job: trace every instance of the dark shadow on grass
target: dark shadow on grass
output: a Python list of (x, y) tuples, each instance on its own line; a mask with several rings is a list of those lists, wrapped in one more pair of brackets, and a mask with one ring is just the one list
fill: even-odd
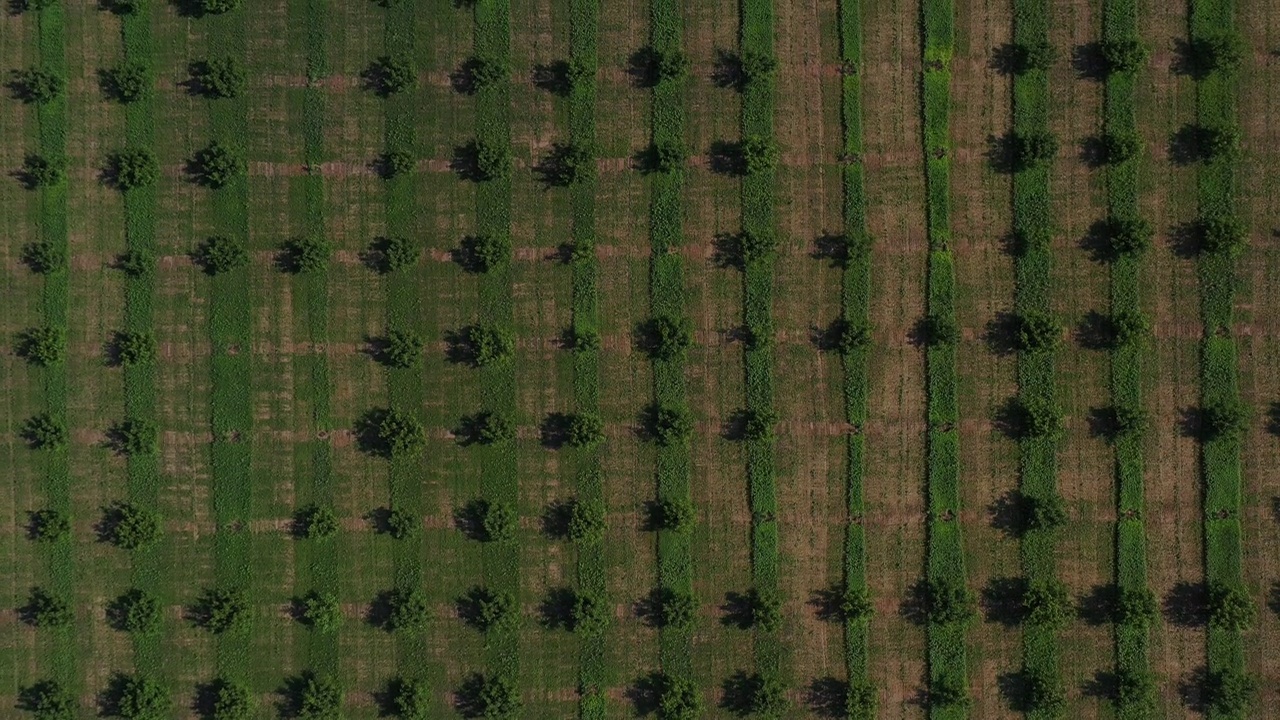
[(1163, 601), (1163, 613), (1167, 622), (1178, 627), (1195, 628), (1206, 626), (1208, 619), (1208, 591), (1205, 583), (1180, 582), (1173, 587)]

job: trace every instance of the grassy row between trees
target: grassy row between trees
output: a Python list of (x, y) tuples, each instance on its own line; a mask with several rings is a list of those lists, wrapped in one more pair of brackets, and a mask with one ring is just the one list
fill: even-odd
[[(747, 340), (744, 348), (747, 472), (749, 506), (751, 513), (751, 571), (754, 595), (763, 606), (776, 607), (779, 601), (778, 512), (776, 481), (774, 424), (778, 418), (773, 403), (773, 252), (768, 249), (776, 246), (775, 187), (777, 162), (770, 162), (757, 169), (748, 165), (741, 183), (742, 266), (743, 278), (743, 319)], [(772, 0), (741, 0), (740, 7), (740, 57), (743, 69), (741, 131), (746, 161), (746, 148), (754, 142), (776, 154), (774, 115), (776, 90)], [(754, 653), (758, 686), (765, 688), (781, 688), (782, 647), (777, 623), (754, 622)], [(762, 714), (775, 715), (782, 707), (767, 707), (772, 698), (760, 696), (752, 699)], [(767, 239), (764, 252), (748, 252), (750, 236)], [(755, 64), (768, 69), (752, 73)]]
[[(224, 266), (214, 259), (218, 252), (205, 252), (202, 268), (209, 276), (210, 397), (212, 504), (218, 531), (213, 539), (215, 591), (239, 594), (253, 604), (252, 541), (248, 528), (252, 515), (252, 483), (251, 462), (253, 437), (252, 370), (252, 285), (247, 261)], [(248, 97), (241, 95), (208, 101), (211, 143), (218, 143), (239, 159), (229, 164), (225, 178), (206, 182), (214, 237), (202, 240), (202, 249), (239, 247), (241, 255), (249, 245), (248, 179), (243, 158), (248, 140)], [(204, 17), (209, 57), (226, 56), (243, 65), (248, 50), (246, 9)], [(217, 676), (240, 685), (250, 682), (250, 641), (242, 622), (235, 632), (219, 632), (216, 641)]]
[[(841, 310), (844, 327), (861, 329), (870, 335), (871, 257), (866, 215), (865, 175), (862, 164), (848, 163), (842, 168), (844, 235), (846, 250), (842, 258)], [(845, 597), (865, 599), (869, 596), (866, 573), (866, 539), (863, 523), (854, 521), (864, 515), (865, 433), (855, 432), (847, 435), (845, 484), (847, 515), (844, 545), (842, 589)], [(842, 110), (843, 152), (849, 158), (863, 153), (862, 107), (862, 31), (861, 0), (839, 0), (840, 51), (842, 63), (852, 71), (842, 75)], [(869, 617), (860, 613), (848, 613), (844, 619), (844, 650), (849, 700), (845, 715), (852, 719), (874, 716), (876, 692), (868, 679)], [(853, 428), (864, 428), (868, 414), (868, 379), (869, 349), (865, 344), (843, 352), (843, 386), (845, 419)]]
[[(494, 239), (502, 247), (510, 248), (512, 189), (510, 174), (510, 86), (506, 79), (480, 88), (476, 95), (476, 138), (479, 148), (497, 148), (506, 158), (505, 171), (491, 175), (476, 187), (476, 235)], [(481, 459), (481, 489), (483, 498), (490, 504), (514, 515), (519, 504), (516, 450), (513, 441), (480, 447), (478, 452), (489, 456)], [(480, 0), (474, 4), (474, 46), (477, 57), (490, 60), (501, 68), (510, 68), (510, 0)], [(509, 329), (513, 323), (512, 272), (509, 261), (487, 270), (479, 279), (479, 318), (482, 323)], [(485, 543), (482, 554), (486, 587), (508, 597), (519, 598), (519, 548), (511, 539)], [(519, 656), (519, 633), (517, 624), (507, 622), (485, 634), (485, 654), (491, 678), (518, 688)], [(482, 411), (513, 419), (516, 409), (516, 386), (514, 362), (501, 362), (480, 367)]]
[[(1055, 385), (1055, 355), (1063, 331), (1053, 316), (1050, 296), (1053, 222), (1049, 184), (1050, 168), (1057, 144), (1049, 133), (1050, 99), (1048, 69), (1053, 55), (1049, 45), (1050, 3), (1045, 0), (1014, 0), (1013, 40), (1017, 66), (1013, 68), (1013, 230), (1016, 241), (1014, 346), (1018, 349), (1016, 427), (1019, 438), (1020, 496), (1025, 507), (1060, 508), (1057, 484), (1057, 446), (1060, 434)], [(1055, 556), (1055, 521), (1022, 528), (1021, 563), (1025, 588), (1024, 604), (1037, 603), (1047, 609), (1044, 615), (1028, 613), (1023, 630), (1022, 690), (1015, 699), (1030, 718), (1058, 718), (1065, 708), (1057, 632), (1066, 617), (1066, 590), (1057, 578)], [(1020, 153), (1022, 146), (1035, 148), (1034, 152)]]
[[(334, 508), (336, 479), (333, 468), (333, 447), (327, 439), (318, 436), (332, 431), (329, 365), (325, 353), (315, 352), (294, 357), (295, 376), (304, 379), (305, 401), (311, 409), (311, 423), (316, 439), (299, 445), (295, 467), (311, 469), (296, 478), (304, 508)], [(326, 159), (325, 135), (326, 93), (314, 83), (329, 74), (325, 34), (329, 19), (325, 0), (290, 0), (290, 13), (305, 20), (304, 48), (308, 86), (303, 89), (300, 121), (304, 165), (316, 167)], [(296, 564), (295, 596), (303, 602), (312, 601), (317, 608), (331, 606), (337, 599), (342, 555), (334, 538), (327, 542), (301, 542), (295, 552)], [(294, 302), (302, 302), (297, 314), (304, 318), (308, 342), (319, 349), (328, 345), (329, 263), (321, 262), (307, 268), (296, 267)], [(293, 183), (290, 204), (302, 237), (316, 242), (320, 248), (327, 248), (325, 213), (325, 183), (321, 173), (308, 173)], [(318, 677), (339, 678), (340, 663), (338, 627), (318, 618), (302, 626), (305, 637), (301, 643), (303, 665)]]
[(928, 244), (926, 346), (928, 436), (927, 459), (928, 528), (926, 582), (929, 609), (927, 638), (929, 706), (932, 719), (961, 718), (967, 716), (968, 698), (966, 627), (971, 615), (973, 601), (968, 586), (959, 516), (960, 511), (956, 331), (954, 256), (950, 247), (950, 146), (949, 129), (950, 87), (954, 39), (954, 0), (925, 0), (922, 5), (923, 61), (922, 102)]
[[(27, 260), (31, 269), (43, 275), (41, 302), (43, 326), (58, 334), (64, 341), (68, 334), (70, 290), (67, 270), (68, 242), (66, 182), (60, 181), (35, 187), (38, 202), (39, 244), (60, 260), (43, 269)], [(66, 78), (67, 70), (64, 46), (65, 14), (60, 4), (47, 4), (34, 8), (37, 54), (40, 71), (59, 78)], [(65, 92), (35, 106), (37, 135), (35, 153), (61, 167), (65, 162), (67, 148), (68, 102)], [(62, 629), (41, 631), (40, 645), (38, 654), (51, 678), (69, 692), (79, 688), (74, 635)], [(44, 479), (42, 489), (47, 509), (69, 519), (72, 513), (69, 459), (64, 437), (62, 443), (41, 453)], [(37, 369), (44, 398), (45, 416), (65, 432), (67, 419), (68, 373), (65, 362), (59, 361)], [(64, 540), (47, 546), (48, 591), (63, 602), (70, 601), (75, 587), (74, 560), (70, 542)]]
[[(145, 258), (156, 256), (156, 192), (153, 186), (126, 189), (123, 193), (126, 255)], [(124, 364), (123, 371), (125, 416), (153, 426), (158, 422), (155, 361)], [(154, 303), (156, 280), (154, 272), (125, 273), (124, 333), (138, 337), (154, 337)], [(157, 456), (153, 454), (130, 455), (126, 461), (128, 501), (140, 507), (156, 508), (162, 483)], [(152, 52), (151, 19), (146, 11), (120, 15), (123, 63), (146, 67), (150, 65)], [(154, 122), (155, 98), (150, 92), (124, 105), (125, 147), (151, 149), (154, 145)], [(132, 554), (132, 586), (148, 596), (163, 598), (161, 553), (156, 545), (136, 549)], [(134, 653), (134, 669), (143, 676), (157, 678), (164, 675), (164, 661), (160, 642), (155, 633), (135, 633), (131, 637)]]
[[(1197, 172), (1200, 254), (1198, 265), (1202, 317), (1201, 374), (1202, 429), (1201, 464), (1203, 478), (1205, 557), (1206, 579), (1209, 585), (1210, 617), (1207, 645), (1208, 683), (1205, 689), (1210, 719), (1251, 717), (1248, 704), (1253, 682), (1246, 677), (1242, 635), (1256, 611), (1243, 579), (1241, 508), (1241, 438), (1246, 419), (1239, 392), (1237, 347), (1232, 333), (1236, 259), (1247, 243), (1247, 230), (1238, 219), (1235, 198), (1237, 148), (1233, 147), (1205, 158)], [(1230, 0), (1190, 0), (1190, 45), (1194, 59), (1204, 63), (1196, 77), (1196, 111), (1198, 128), (1238, 137), (1235, 103), (1238, 81), (1234, 71), (1247, 53), (1234, 27), (1234, 2)]]
[[(1148, 606), (1155, 601), (1147, 582), (1146, 541), (1144, 519), (1144, 487), (1143, 428), (1137, 427), (1127, 432), (1117, 432), (1114, 437), (1117, 522), (1115, 533), (1115, 574), (1118, 597)], [(1115, 613), (1115, 652), (1117, 687), (1129, 687), (1132, 691), (1114, 693), (1117, 715), (1123, 720), (1140, 720), (1151, 715), (1154, 688), (1149, 657), (1149, 619)], [(1110, 390), (1114, 417), (1144, 417), (1141, 366), (1145, 350), (1143, 343), (1114, 343), (1110, 351)], [(1137, 125), (1135, 96), (1138, 67), (1124, 70), (1109, 67), (1104, 86), (1103, 137), (1137, 137)], [(1104, 172), (1109, 217), (1129, 222), (1141, 222), (1138, 203), (1139, 157), (1133, 157), (1124, 162), (1108, 164)], [(1112, 318), (1141, 317), (1141, 258), (1137, 254), (1115, 257), (1110, 267), (1109, 289)], [(1138, 26), (1139, 16), (1137, 0), (1106, 0), (1103, 5), (1102, 46), (1111, 48), (1140, 47)]]
[[(419, 175), (411, 171), (384, 176), (385, 237), (406, 240), (414, 250), (414, 261), (384, 273), (385, 319), (388, 337), (400, 332), (412, 337), (427, 337), (431, 330), (426, 310), (422, 305), (422, 288), (432, 283), (421, 261), (417, 223)], [(417, 89), (410, 86), (406, 91), (387, 95), (383, 100), (385, 157), (418, 158), (416, 127), (421, 109)], [(399, 517), (420, 518), (424, 514), (422, 480), (425, 464), (420, 453), (391, 456), (388, 469), (388, 509)], [(424, 598), (422, 558), (426, 557), (423, 533), (415, 529), (392, 542), (392, 596), (407, 599)], [(431, 652), (426, 632), (396, 632), (395, 644), (398, 673), (391, 693), (412, 694), (405, 689), (430, 687), (436, 668), (422, 660)], [(389, 58), (402, 59), (414, 68), (418, 55), (416, 31), (420, 2), (405, 0), (384, 5), (384, 51)], [(427, 401), (425, 379), (418, 360), (405, 367), (389, 364), (386, 369), (388, 407), (421, 424)]]
[[(674, 251), (682, 241), (682, 206), (683, 168), (652, 174), (650, 209), (651, 263), (650, 268), (650, 306), (655, 322), (677, 330), (674, 337), (687, 338), (689, 325), (684, 306), (685, 295), (682, 257)], [(657, 533), (658, 588), (660, 596), (693, 600), (691, 539), (687, 524), (663, 526)], [(683, 154), (684, 140), (686, 71), (660, 76), (652, 90), (651, 138), (655, 148), (673, 148)], [(658, 503), (678, 508), (692, 508), (690, 483), (691, 455), (687, 436), (659, 445), (656, 452), (656, 486)], [(688, 705), (701, 704), (692, 687), (691, 647), (692, 625), (687, 622), (663, 623), (659, 633), (659, 656), (664, 679), (671, 688), (682, 690)], [(655, 406), (688, 417), (684, 369), (686, 341), (673, 344), (666, 350), (656, 346), (652, 354)], [(650, 45), (655, 55), (677, 66), (682, 65), (682, 12), (680, 0), (650, 0)]]
[[(595, 220), (597, 184), (595, 173), (570, 187), (571, 224), (575, 255), (571, 268), (572, 333), (575, 338), (600, 337), (600, 307), (598, 285), (599, 263), (593, 251), (596, 243)], [(583, 81), (571, 83), (568, 89), (569, 140), (573, 147), (596, 148), (596, 118), (599, 0), (570, 0), (570, 68), (579, 68)], [(607, 715), (606, 689), (612, 681), (606, 656), (606, 638), (603, 629), (579, 633), (579, 717), (583, 720), (603, 720)], [(577, 539), (577, 590), (579, 595), (603, 603), (607, 595), (606, 562), (600, 533), (582, 533)], [(586, 343), (573, 353), (574, 403), (578, 414), (600, 416), (600, 348), (594, 343)], [(575, 507), (590, 508), (605, 516), (604, 484), (601, 467), (602, 449), (597, 446), (583, 449), (577, 458)]]

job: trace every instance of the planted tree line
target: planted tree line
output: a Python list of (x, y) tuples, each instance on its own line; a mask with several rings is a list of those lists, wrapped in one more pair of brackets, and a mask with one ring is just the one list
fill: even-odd
[(954, 256), (950, 246), (950, 152), (949, 121), (951, 72), (954, 40), (954, 0), (925, 0), (921, 6), (923, 43), (922, 110), (928, 244), (926, 316), (920, 329), (925, 345), (928, 431), (926, 472), (928, 512), (926, 569), (924, 587), (927, 623), (928, 703), (931, 718), (966, 718), (969, 704), (965, 631), (973, 615), (973, 594), (968, 588), (959, 516), (960, 508), (958, 428), (956, 329)]

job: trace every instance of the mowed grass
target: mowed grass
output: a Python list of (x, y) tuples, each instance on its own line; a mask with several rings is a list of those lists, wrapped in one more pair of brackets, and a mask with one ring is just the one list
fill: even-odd
[[(126, 247), (120, 194), (98, 182), (105, 154), (125, 143), (124, 111), (101, 96), (96, 71), (120, 60), (119, 19), (88, 2), (65, 2), (68, 122), (67, 239), (72, 259), (69, 282), (68, 450), (73, 508), (74, 631), (60, 636), (16, 621), (31, 586), (50, 582), (49, 550), (25, 539), (27, 512), (47, 505), (45, 456), (26, 449), (17, 429), (44, 406), (42, 373), (8, 351), (11, 337), (43, 318), (42, 284), (18, 259), (22, 244), (41, 238), (39, 197), (8, 177), (0, 183), (0, 707), (13, 708), (19, 686), (52, 674), (51, 658), (72, 647), (74, 683), (83, 716), (96, 712), (96, 696), (114, 672), (154, 671), (174, 699), (174, 717), (191, 718), (195, 687), (214, 677), (221, 640), (192, 625), (185, 609), (218, 580), (215, 538), (224, 531), (247, 533), (252, 630), (244, 672), (263, 718), (275, 717), (284, 680), (307, 669), (326, 669), (342, 679), (350, 719), (380, 716), (377, 694), (397, 674), (420, 674), (431, 686), (431, 717), (455, 716), (453, 692), (471, 672), (488, 669), (484, 636), (456, 617), (455, 600), (485, 580), (481, 548), (455, 527), (454, 512), (481, 493), (484, 451), (461, 446), (450, 432), (480, 407), (481, 373), (445, 359), (444, 333), (476, 321), (482, 279), (466, 272), (450, 256), (475, 226), (476, 191), (448, 168), (454, 149), (475, 135), (475, 102), (449, 85), (473, 50), (473, 16), (449, 0), (416, 0), (412, 234), (423, 254), (401, 279), (388, 281), (363, 265), (360, 253), (388, 229), (387, 186), (370, 168), (385, 146), (386, 103), (360, 86), (362, 69), (385, 51), (386, 11), (373, 3), (327, 4), (318, 46), (309, 44), (303, 0), (268, 0), (239, 10), (247, 30), (248, 212), (252, 260), (243, 285), (248, 290), (250, 374), (240, 380), (252, 416), (250, 516), (244, 529), (220, 526), (211, 461), (211, 280), (193, 265), (188, 254), (218, 227), (209, 192), (182, 177), (182, 165), (211, 136), (209, 102), (186, 91), (186, 64), (216, 51), (206, 22), (152, 3), (149, 9), (156, 67), (154, 149), (164, 170), (158, 186), (155, 411), (162, 430), (157, 508), (166, 520), (150, 583), (164, 606), (162, 630), (142, 643), (107, 627), (105, 604), (139, 580), (130, 554), (95, 539), (101, 507), (128, 494), (125, 462), (103, 446), (103, 430), (125, 414), (123, 372), (105, 363), (104, 344), (123, 325), (125, 277), (108, 265)], [(819, 353), (810, 335), (839, 314), (840, 269), (813, 257), (814, 239), (841, 226), (839, 73), (834, 7), (774, 0), (779, 167), (775, 212), (781, 240), (774, 270), (776, 454), (784, 674), (793, 706), (784, 717), (811, 717), (805, 687), (820, 677), (844, 678), (841, 626), (818, 619), (813, 592), (840, 581), (844, 531), (845, 428), (837, 356)], [(917, 699), (927, 677), (923, 629), (900, 611), (924, 571), (924, 365), (921, 350), (907, 341), (924, 309), (924, 190), (918, 116), (919, 4), (897, 0), (862, 0), (868, 226), (874, 238), (865, 478), (868, 583), (876, 613), (869, 625), (869, 672), (881, 698), (880, 718), (923, 717)], [(577, 714), (580, 640), (542, 625), (539, 607), (552, 589), (576, 585), (577, 548), (544, 533), (542, 517), (548, 505), (574, 496), (580, 455), (543, 446), (537, 429), (549, 413), (574, 410), (573, 357), (558, 344), (571, 319), (571, 270), (554, 255), (571, 234), (569, 190), (545, 187), (530, 169), (569, 134), (566, 100), (530, 81), (537, 68), (570, 54), (568, 0), (512, 3), (512, 181), (521, 718), (563, 718)], [(691, 540), (694, 588), (700, 611), (689, 655), (708, 717), (723, 717), (722, 682), (738, 670), (753, 672), (752, 634), (720, 622), (726, 595), (751, 586), (750, 524), (743, 447), (722, 437), (723, 423), (743, 405), (742, 276), (715, 264), (712, 239), (740, 229), (739, 181), (712, 172), (703, 160), (714, 142), (738, 140), (741, 96), (711, 78), (719, 51), (737, 49), (737, 3), (682, 4), (683, 42), (694, 68), (685, 97), (686, 141), (698, 159), (686, 170), (683, 235), (684, 303), (699, 342), (685, 364), (687, 398), (696, 418), (690, 480), (698, 521)], [(653, 399), (652, 362), (632, 344), (635, 327), (649, 315), (649, 180), (631, 168), (630, 157), (649, 141), (650, 93), (628, 75), (630, 53), (649, 42), (648, 5), (601, 0), (596, 116), (600, 172), (594, 182), (602, 347), (600, 411), (608, 438), (600, 457), (609, 528), (601, 545), (611, 619), (604, 640), (606, 717), (632, 717), (635, 679), (659, 667), (658, 633), (637, 615), (635, 603), (656, 585), (656, 534), (641, 528), (655, 494), (655, 452), (636, 432), (641, 409)], [(998, 240), (1009, 228), (1009, 183), (984, 156), (987, 139), (1008, 129), (1008, 83), (988, 66), (991, 50), (1008, 39), (1008, 2), (958, 1), (956, 55), (952, 65), (952, 237), (957, 271), (962, 514), (969, 585), (978, 590), (1015, 573), (1018, 543), (993, 524), (991, 511), (1017, 485), (1016, 447), (992, 427), (995, 411), (1014, 392), (1014, 362), (984, 344), (987, 323), (1011, 306), (1013, 262)], [(1162, 600), (1203, 578), (1197, 445), (1178, 427), (1198, 383), (1198, 297), (1194, 267), (1161, 243), (1150, 254), (1143, 301), (1156, 330), (1144, 388), (1153, 420), (1145, 449), (1151, 584)], [(1280, 257), (1268, 243), (1276, 186), (1271, 67), (1254, 57), (1245, 71), (1239, 113), (1248, 153), (1241, 169), (1240, 212), (1250, 221), (1252, 242), (1239, 293), (1241, 390), (1254, 422), (1243, 444), (1245, 576), (1260, 607), (1274, 593), (1276, 534), (1272, 404), (1280, 400), (1270, 309)], [(1106, 403), (1105, 356), (1066, 343), (1058, 361), (1059, 396), (1068, 417), (1058, 479), (1068, 501), (1072, 524), (1058, 537), (1059, 573), (1078, 597), (1111, 581), (1113, 505), (1111, 451), (1088, 430), (1088, 412)], [(1064, 58), (1051, 75), (1052, 123), (1065, 154), (1054, 168), (1054, 307), (1069, 327), (1087, 311), (1106, 308), (1105, 271), (1076, 244), (1103, 211), (1099, 177), (1074, 156), (1074, 143), (1097, 130), (1099, 86), (1077, 77)], [(1141, 209), (1164, 234), (1194, 213), (1193, 171), (1168, 159), (1167, 139), (1193, 113), (1191, 80), (1171, 72), (1169, 38), (1186, 35), (1183, 9), (1148, 2), (1141, 8), (1140, 31), (1157, 52), (1137, 100), (1147, 150)], [(429, 430), (423, 453), (407, 465), (422, 532), (409, 542), (374, 534), (371, 513), (393, 502), (387, 462), (359, 453), (350, 432), (366, 408), (410, 401)], [(984, 616), (969, 632), (970, 717), (1013, 717), (1001, 678), (1019, 667), (1019, 631)], [(388, 373), (364, 352), (366, 339), (386, 330), (388, 286), (399, 281), (427, 345), (411, 396), (392, 395)], [(1107, 702), (1086, 692), (1095, 673), (1112, 668), (1110, 629), (1075, 621), (1062, 636), (1064, 683), (1072, 716), (1110, 717)], [(1157, 622), (1151, 637), (1164, 717), (1183, 716), (1179, 686), (1204, 664), (1204, 633), (1197, 628)], [(393, 586), (398, 561), (419, 565), (432, 619), (420, 636), (406, 642), (366, 621), (375, 594)], [(312, 279), (281, 274), (274, 257), (288, 238), (321, 231), (334, 244), (318, 306)], [(1275, 613), (1262, 610), (1256, 629), (1243, 636), (1264, 709), (1278, 700)], [(33, 109), (7, 97), (0, 102), (0, 167), (21, 166), (37, 133)], [(345, 624), (323, 641), (288, 616), (295, 595), (329, 588), (340, 598)], [(1097, 36), (1097, 3), (1054, 8), (1053, 40), (1062, 56)], [(292, 513), (312, 501), (333, 505), (343, 528), (323, 544), (290, 534)], [(7, 16), (0, 28), (4, 68), (36, 63), (32, 16)], [(1256, 54), (1276, 43), (1272, 0), (1239, 0), (1240, 24)], [(310, 114), (321, 107), (319, 148), (308, 148)]]

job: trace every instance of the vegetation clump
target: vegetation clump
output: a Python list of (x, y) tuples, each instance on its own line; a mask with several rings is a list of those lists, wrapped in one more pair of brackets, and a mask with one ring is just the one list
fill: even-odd
[(250, 606), (246, 595), (242, 590), (235, 588), (213, 588), (205, 590), (194, 605), (192, 615), (197, 625), (215, 634), (221, 634), (246, 627), (248, 623)]
[(1150, 56), (1150, 49), (1139, 40), (1131, 38), (1120, 40), (1104, 40), (1101, 46), (1101, 55), (1108, 74), (1125, 73), (1133, 73), (1146, 64)]
[(650, 421), (650, 433), (656, 443), (662, 446), (672, 446), (686, 441), (692, 436), (694, 429), (694, 420), (691, 412), (685, 406), (666, 403), (660, 403), (652, 408)]
[(74, 614), (70, 604), (67, 600), (41, 587), (33, 587), (30, 592), (27, 602), (20, 610), (20, 615), (24, 622), (34, 627), (41, 628), (58, 628), (70, 625), (74, 618)]
[(189, 69), (193, 88), (207, 99), (223, 99), (239, 97), (247, 90), (248, 78), (247, 71), (240, 62), (233, 57), (227, 56), (212, 58), (192, 63)]
[(410, 60), (406, 57), (385, 55), (378, 58), (371, 63), (366, 70), (365, 74), (371, 88), (375, 93), (384, 98), (404, 92), (414, 83), (416, 73)]
[(777, 145), (772, 139), (757, 135), (750, 135), (739, 144), (739, 151), (742, 174), (752, 176), (764, 174), (771, 172), (777, 167), (780, 157), (780, 152)]
[(597, 542), (603, 538), (606, 522), (606, 513), (604, 504), (598, 501), (588, 501), (580, 499), (575, 499), (569, 503), (568, 512), (568, 520), (566, 528), (567, 537), (576, 542)]
[(315, 236), (306, 236), (289, 239), (282, 247), (281, 266), (285, 271), (293, 274), (314, 273), (321, 271), (326, 267), (332, 254), (332, 244), (323, 237)]
[(43, 412), (33, 416), (24, 421), (20, 429), (20, 435), (30, 448), (40, 450), (51, 450), (60, 448), (65, 446), (69, 439), (69, 433), (64, 423), (47, 412)]
[(475, 586), (469, 590), (459, 602), (460, 616), (470, 625), (483, 632), (510, 625), (514, 622), (517, 616), (515, 598), (511, 593), (495, 591), (484, 586)]
[(118, 453), (127, 456), (153, 455), (158, 450), (159, 442), (159, 430), (155, 423), (148, 420), (134, 419), (126, 419), (110, 427), (107, 433), (109, 445)]
[(37, 154), (30, 154), (25, 157), (21, 175), (24, 184), (30, 189), (56, 186), (62, 182), (65, 176), (66, 162), (61, 158), (52, 158)]
[(127, 720), (162, 720), (167, 717), (171, 707), (171, 700), (167, 690), (161, 683), (147, 675), (116, 675), (112, 680), (108, 694), (112, 701), (113, 714)]
[(374, 358), (387, 367), (405, 369), (420, 365), (422, 354), (426, 346), (425, 340), (419, 335), (410, 331), (395, 329), (389, 329), (386, 334), (375, 343)]
[(1214, 627), (1243, 632), (1251, 626), (1256, 616), (1256, 608), (1252, 600), (1243, 588), (1221, 582), (1213, 582), (1209, 588), (1209, 622)]
[(104, 514), (103, 527), (105, 537), (116, 546), (126, 550), (137, 550), (151, 545), (158, 541), (161, 535), (160, 517), (156, 512), (125, 502), (120, 501), (107, 507)]
[(467, 327), (463, 333), (463, 342), (472, 363), (477, 367), (483, 367), (493, 365), (508, 359), (513, 355), (515, 343), (513, 334), (507, 329), (493, 324), (478, 324)]
[(342, 618), (341, 611), (337, 598), (333, 593), (312, 590), (297, 601), (297, 615), (298, 621), (313, 631), (320, 633), (330, 633), (335, 631), (341, 623)]
[(73, 720), (77, 717), (76, 703), (70, 692), (55, 680), (47, 679), (19, 688), (17, 708), (30, 713), (35, 720)]
[(115, 334), (112, 341), (111, 352), (112, 360), (122, 366), (135, 366), (153, 362), (157, 358), (158, 346), (154, 335), (148, 331), (120, 331)]
[(656, 529), (677, 532), (688, 532), (696, 521), (696, 511), (691, 502), (686, 499), (663, 498), (653, 505), (651, 516), (653, 525)]
[(137, 588), (132, 588), (116, 598), (107, 606), (106, 615), (108, 622), (114, 629), (124, 632), (144, 634), (151, 632), (158, 628), (161, 617), (160, 602), (151, 594)]
[(588, 448), (599, 444), (605, 440), (603, 421), (599, 416), (593, 413), (576, 413), (569, 416), (566, 425), (565, 442), (568, 446), (576, 448)]
[(396, 409), (376, 408), (366, 412), (357, 422), (356, 430), (360, 446), (367, 453), (392, 458), (410, 454), (419, 450), (425, 442), (425, 429), (420, 421), (413, 415)]
[(71, 534), (71, 522), (69, 517), (64, 513), (51, 507), (30, 512), (28, 530), (30, 538), (38, 542), (54, 543), (68, 539)]
[(926, 582), (924, 588), (924, 608), (926, 617), (930, 623), (938, 625), (961, 625), (969, 623), (976, 615), (976, 600), (972, 591), (961, 583), (951, 579), (931, 579)]
[(66, 253), (51, 242), (44, 241), (25, 244), (21, 251), (21, 261), (28, 266), (32, 272), (43, 275), (50, 275), (66, 269), (67, 263)]
[(644, 334), (648, 352), (655, 360), (673, 360), (681, 357), (693, 345), (693, 330), (691, 321), (685, 317), (676, 317), (668, 315), (659, 315), (651, 319), (646, 325)]
[(224, 678), (218, 677), (205, 688), (201, 688), (207, 693), (209, 720), (249, 720), (253, 709), (252, 697), (248, 687), (241, 683)]
[(234, 179), (247, 173), (247, 163), (241, 150), (214, 140), (196, 153), (191, 160), (192, 175), (195, 181), (210, 188), (217, 189), (224, 187)]
[(299, 509), (295, 514), (294, 525), (296, 534), (300, 537), (310, 539), (325, 539), (336, 535), (340, 529), (338, 519), (334, 511), (328, 507), (312, 504)]
[(35, 67), (14, 71), (11, 86), (18, 98), (25, 102), (33, 104), (45, 104), (54, 100), (63, 95), (66, 88), (66, 80), (63, 76), (42, 70)]
[(107, 172), (113, 185), (119, 190), (126, 191), (154, 184), (159, 174), (159, 165), (154, 155), (148, 148), (131, 148), (116, 153), (109, 157)]
[(404, 588), (398, 588), (387, 593), (386, 598), (387, 613), (385, 623), (386, 629), (390, 631), (415, 631), (423, 629), (426, 625), (430, 616), (430, 605), (425, 595), (420, 590)]
[(67, 343), (65, 331), (60, 328), (49, 326), (27, 328), (18, 334), (15, 349), (16, 354), (32, 365), (44, 367), (52, 366), (60, 363), (65, 356)]
[(477, 235), (466, 238), (463, 242), (462, 246), (469, 268), (482, 274), (504, 266), (510, 262), (512, 254), (512, 248), (510, 236), (504, 235)]

